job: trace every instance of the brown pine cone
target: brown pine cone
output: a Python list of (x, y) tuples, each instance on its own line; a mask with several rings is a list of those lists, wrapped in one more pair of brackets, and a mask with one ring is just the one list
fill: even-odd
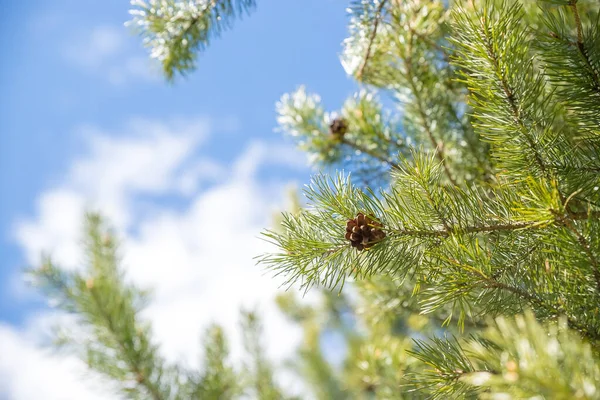
[(348, 125), (345, 119), (341, 118), (336, 118), (331, 122), (330, 127), (329, 125), (331, 135), (339, 139), (343, 138), (348, 129)]
[(362, 213), (358, 213), (356, 218), (347, 221), (345, 238), (351, 242), (351, 246), (360, 251), (373, 246), (373, 245), (381, 240), (386, 236), (385, 232), (381, 229), (383, 226), (380, 222), (376, 221), (373, 216), (366, 216)]

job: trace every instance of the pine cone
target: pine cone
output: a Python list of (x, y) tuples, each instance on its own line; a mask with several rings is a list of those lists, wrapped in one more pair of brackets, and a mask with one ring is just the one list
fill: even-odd
[(358, 213), (356, 218), (347, 221), (345, 238), (351, 242), (351, 246), (357, 248), (357, 250), (361, 251), (372, 246), (386, 236), (385, 232), (381, 229), (383, 226), (380, 222), (376, 221), (373, 216), (366, 216), (362, 213)]
[(348, 125), (345, 119), (341, 118), (335, 118), (331, 123), (329, 127), (330, 127), (330, 134), (339, 139), (343, 138), (348, 129)]

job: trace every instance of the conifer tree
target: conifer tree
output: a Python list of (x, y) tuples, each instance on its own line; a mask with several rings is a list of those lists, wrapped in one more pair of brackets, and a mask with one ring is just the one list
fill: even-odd
[[(349, 37), (345, 40), (341, 64), (362, 86), (338, 111), (325, 112), (317, 95), (302, 87), (282, 97), (277, 106), (279, 126), (308, 154), (311, 162), (323, 171), (305, 189), (307, 205), (284, 212), (276, 227), (263, 233), (277, 250), (259, 257), (259, 265), (287, 278), (290, 287), (321, 292), (322, 304), (310, 307), (298, 302), (293, 290), (277, 299), (282, 310), (304, 328), (304, 341), (292, 363), (315, 399), (523, 398), (600, 399), (600, 99), (600, 5), (594, 0), (543, 0), (527, 2), (492, 0), (357, 0), (350, 3)], [(233, 398), (244, 395), (262, 399), (285, 398), (272, 379), (274, 367), (264, 358), (255, 314), (245, 314), (247, 348), (254, 361), (247, 370), (229, 366), (223, 334), (215, 327), (206, 334), (206, 372), (194, 372), (167, 365), (157, 352), (149, 328), (137, 317), (145, 293), (123, 282), (111, 241), (102, 241), (99, 220), (93, 215), (90, 219), (90, 264), (86, 273), (69, 275), (48, 263), (33, 273), (39, 282), (80, 318), (91, 339), (84, 343), (71, 342), (93, 368), (110, 377), (132, 398)], [(148, 1), (136, 3), (133, 22), (170, 79), (193, 71), (198, 50), (238, 16), (254, 7), (253, 1)], [(334, 364), (322, 339), (334, 335), (345, 347), (342, 363)], [(396, 107), (388, 111), (377, 98), (392, 96)]]

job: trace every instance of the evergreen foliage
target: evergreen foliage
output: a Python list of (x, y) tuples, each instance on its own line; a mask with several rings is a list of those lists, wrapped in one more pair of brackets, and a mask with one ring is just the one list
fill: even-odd
[[(320, 291), (322, 304), (306, 307), (290, 292), (277, 299), (282, 311), (304, 329), (304, 340), (292, 365), (315, 399), (417, 399), (424, 398), (541, 399), (600, 399), (600, 106), (600, 15), (598, 2), (578, 0), (501, 1), (352, 0), (350, 6), (349, 38), (345, 40), (341, 64), (362, 86), (338, 111), (326, 112), (317, 96), (303, 87), (282, 97), (276, 108), (281, 130), (289, 134), (316, 167), (324, 170), (305, 188), (306, 207), (297, 206), (279, 216), (277, 226), (263, 233), (277, 250), (258, 257), (259, 264), (286, 278), (289, 287)], [(207, 331), (205, 371), (185, 371), (164, 362), (153, 343), (150, 328), (138, 317), (147, 293), (124, 283), (112, 239), (105, 241), (99, 218), (89, 217), (89, 266), (83, 273), (66, 273), (48, 262), (33, 273), (63, 309), (74, 313), (88, 336), (68, 340), (91, 367), (116, 381), (124, 394), (132, 398), (285, 398), (285, 393), (273, 380), (274, 367), (264, 356), (256, 314), (243, 313), (246, 346), (251, 361), (241, 370), (228, 365), (225, 338), (217, 326)], [(254, 7), (253, 2), (140, 2), (135, 19), (155, 57), (162, 61), (167, 79), (195, 68), (196, 51), (235, 16)], [(384, 231), (366, 246), (352, 248), (346, 225), (360, 214), (371, 217), (371, 227)], [(341, 362), (334, 365), (323, 342), (333, 336), (346, 347)], [(387, 111), (378, 98), (392, 96), (398, 109)]]
[(255, 6), (255, 0), (207, 0), (187, 1), (165, 0), (131, 0), (132, 10), (130, 11), (132, 18), (127, 24), (143, 36), (144, 44), (151, 50), (151, 57), (161, 62), (164, 74), (169, 80), (173, 79), (176, 73), (184, 74), (196, 66), (197, 52), (208, 46), (212, 39), (219, 36), (225, 30), (231, 27), (234, 20), (245, 14), (251, 13)]
[(247, 396), (263, 399), (281, 399), (280, 390), (273, 380), (273, 368), (265, 355), (261, 339), (260, 323), (255, 314), (247, 311), (242, 313), (245, 337), (244, 343), (249, 357), (247, 366), (235, 368), (230, 364), (227, 340), (220, 326), (212, 326), (207, 329), (204, 338), (204, 357), (201, 370), (186, 368), (167, 362), (160, 354), (158, 347), (154, 341), (150, 324), (142, 318), (141, 313), (151, 296), (147, 292), (127, 282), (119, 261), (115, 236), (98, 215), (89, 213), (86, 224), (86, 252), (88, 259), (82, 269), (68, 272), (55, 265), (48, 259), (38, 268), (30, 271), (32, 282), (44, 292), (56, 307), (71, 314), (75, 319), (77, 331), (57, 328), (57, 344), (63, 349), (77, 354), (89, 367), (114, 383), (115, 389), (127, 398), (136, 399), (168, 400), (201, 399), (232, 399)]

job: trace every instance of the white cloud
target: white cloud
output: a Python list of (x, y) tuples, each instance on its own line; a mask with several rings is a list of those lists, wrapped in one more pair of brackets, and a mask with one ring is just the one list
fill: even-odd
[(115, 397), (109, 395), (106, 390), (106, 384), (90, 374), (84, 375), (85, 367), (82, 362), (72, 357), (59, 356), (51, 353), (47, 349), (43, 349), (31, 340), (23, 337), (22, 333), (7, 325), (0, 324), (0, 379), (0, 397), (4, 399), (24, 400), (29, 399), (62, 400), (88, 399), (93, 400), (107, 400)]
[[(152, 322), (163, 352), (170, 360), (182, 360), (191, 365), (197, 365), (201, 334), (209, 323), (218, 322), (224, 326), (232, 340), (232, 353), (237, 360), (242, 356), (239, 323), (239, 308), (260, 306), (266, 330), (264, 339), (270, 355), (277, 359), (290, 355), (300, 336), (298, 328), (290, 326), (277, 311), (273, 302), (279, 283), (254, 264), (253, 257), (266, 251), (268, 245), (258, 238), (260, 230), (269, 224), (272, 212), (282, 201), (284, 185), (261, 179), (257, 175), (261, 165), (296, 168), (304, 168), (302, 157), (287, 147), (259, 142), (251, 143), (231, 166), (222, 165), (209, 157), (198, 157), (198, 147), (207, 139), (208, 125), (204, 120), (172, 121), (168, 126), (156, 121), (139, 120), (131, 122), (119, 136), (91, 128), (82, 129), (89, 138), (90, 152), (73, 162), (62, 183), (40, 195), (36, 216), (17, 222), (16, 237), (30, 263), (37, 262), (41, 249), (50, 251), (57, 262), (69, 268), (76, 268), (83, 258), (79, 246), (83, 209), (92, 206), (109, 216), (123, 238), (123, 262), (130, 280), (155, 288), (156, 299), (144, 313)], [(0, 382), (11, 381), (11, 385), (0, 386), (0, 394), (7, 393), (10, 398), (27, 400), (56, 389), (37, 373), (23, 378), (21, 372), (0, 368)], [(53, 363), (29, 340), (14, 341), (18, 334), (13, 328), (5, 327), (0, 334), (10, 338), (13, 359), (23, 353), (33, 362), (42, 359), (38, 370), (42, 371)], [(162, 195), (179, 195), (186, 203), (185, 207), (173, 207), (151, 199)], [(73, 377), (65, 368), (53, 371), (68, 380)], [(200, 186), (195, 181), (201, 179), (212, 184), (198, 192)], [(26, 384), (37, 389), (37, 396), (23, 388)], [(64, 396), (56, 398), (90, 398), (86, 396)]]
[(41, 194), (38, 200), (38, 215), (37, 219), (20, 221), (15, 228), (17, 241), (23, 244), (28, 264), (38, 262), (41, 252), (48, 251), (64, 267), (75, 267), (81, 260), (79, 234), (82, 225), (83, 209), (100, 210), (119, 228), (124, 229), (131, 225), (132, 219), (138, 217), (141, 212), (133, 205), (139, 196), (169, 192), (177, 188), (181, 173), (180, 166), (192, 156), (193, 151), (207, 136), (209, 127), (206, 120), (170, 121), (170, 127), (160, 122), (134, 118), (118, 136), (90, 127), (79, 128), (78, 135), (87, 138), (89, 145), (89, 153), (73, 161), (63, 184)]
[(300, 169), (305, 168), (306, 164), (305, 156), (292, 147), (286, 145), (272, 144), (268, 144), (259, 141), (251, 142), (246, 152), (239, 158), (234, 167), (235, 172), (241, 176), (251, 176), (257, 172), (257, 168), (263, 165), (286, 165), (293, 168)]
[(208, 158), (203, 158), (187, 168), (178, 176), (178, 180), (176, 183), (178, 190), (184, 195), (189, 195), (195, 192), (199, 188), (200, 184), (225, 178), (227, 172), (226, 168), (215, 161)]
[(82, 32), (69, 42), (64, 49), (64, 55), (69, 62), (91, 74), (102, 76), (111, 84), (120, 85), (132, 80), (155, 81), (160, 80), (160, 73), (158, 67), (142, 51), (136, 37), (124, 27), (104, 26), (97, 26), (86, 32)]

